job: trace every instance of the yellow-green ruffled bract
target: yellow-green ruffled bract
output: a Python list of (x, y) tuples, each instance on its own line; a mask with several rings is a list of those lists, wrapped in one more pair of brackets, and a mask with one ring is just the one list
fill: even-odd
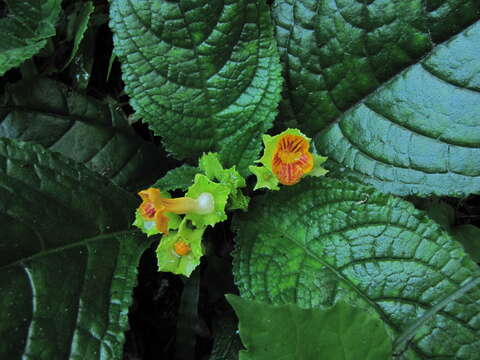
[[(176, 198), (170, 199), (158, 189), (154, 188), (143, 190), (139, 193), (143, 201), (137, 210), (134, 225), (140, 229), (148, 236), (163, 234), (156, 251), (159, 271), (167, 271), (188, 276), (200, 262), (203, 251), (201, 242), (203, 234), (207, 226), (212, 226), (227, 219), (226, 210), (240, 209), (245, 210), (248, 205), (249, 199), (240, 189), (246, 186), (245, 179), (236, 171), (235, 167), (224, 169), (216, 153), (203, 154), (199, 161), (199, 170), (183, 198)], [(179, 214), (184, 214), (182, 218)], [(211, 200), (212, 204), (208, 204)]]

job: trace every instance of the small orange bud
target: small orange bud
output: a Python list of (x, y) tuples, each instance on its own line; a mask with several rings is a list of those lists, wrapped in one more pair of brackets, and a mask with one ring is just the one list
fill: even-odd
[(182, 240), (178, 240), (174, 245), (174, 249), (176, 254), (182, 256), (184, 256), (190, 253), (191, 249), (189, 245), (184, 241)]

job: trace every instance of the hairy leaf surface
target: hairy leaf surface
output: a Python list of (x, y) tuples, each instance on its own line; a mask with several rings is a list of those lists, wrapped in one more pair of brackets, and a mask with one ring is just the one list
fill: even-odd
[(108, 105), (91, 98), (72, 91), (62, 84), (46, 78), (38, 78), (20, 82), (8, 87), (5, 99), (0, 105), (0, 137), (10, 138), (38, 143), (51, 150), (62, 154), (109, 178), (118, 185), (130, 188), (150, 184), (162, 170), (159, 152), (154, 146), (143, 141), (132, 131), (123, 114), (114, 103)]
[[(310, 308), (334, 303), (340, 300), (366, 305), (377, 311), (383, 320), (399, 337), (406, 332), (396, 350), (399, 358), (414, 359), (435, 358), (475, 360), (480, 350), (480, 269), (465, 253), (461, 245), (424, 214), (403, 200), (379, 193), (362, 185), (325, 179), (321, 181), (306, 179), (299, 184), (256, 199), (247, 214), (237, 216), (236, 223), (238, 233), (234, 255), (234, 274), (242, 297), (275, 304), (294, 303), (303, 308)], [(418, 328), (409, 326), (419, 324)]]
[(315, 137), (317, 149), (331, 160), (331, 169), (340, 168), (338, 176), (350, 175), (375, 186), (381, 191), (404, 195), (427, 195), (431, 194), (460, 196), (480, 191), (480, 21), (480, 4), (477, 0), (401, 1), (373, 1), (279, 0), (274, 11), (281, 54), (287, 80), (287, 95), (300, 128)]
[(374, 311), (354, 307), (343, 302), (338, 303), (331, 307), (320, 309), (302, 309), (292, 304), (281, 305), (277, 306), (243, 299), (229, 294), (227, 298), (238, 316), (240, 336), (247, 350), (240, 352), (239, 360), (270, 360), (274, 359), (291, 360), (318, 360), (319, 358), (331, 360), (386, 360), (392, 357), (392, 343), (387, 333), (385, 326), (379, 317)]
[(111, 27), (114, 33), (115, 52), (122, 63), (123, 78), (133, 107), (157, 134), (162, 137), (167, 149), (180, 159), (197, 157), (207, 151), (219, 152), (226, 167), (236, 165), (242, 175), (259, 154), (261, 135), (270, 128), (275, 115), (281, 86), (280, 66), (267, 5), (263, 1), (249, 0), (221, 0), (140, 1), (114, 0), (111, 4)]
[(7, 10), (6, 16), (0, 19), (0, 76), (10, 69), (19, 65), (24, 61), (30, 58), (43, 48), (49, 38), (55, 35), (55, 27), (61, 8), (61, 0), (6, 0)]
[(2, 295), (0, 299), (0, 353), (4, 359), (32, 358), (49, 360), (60, 359), (121, 359), (128, 308), (131, 303), (131, 294), (136, 278), (136, 269), (139, 258), (148, 243), (135, 232), (126, 230), (130, 226), (135, 200), (133, 196), (80, 165), (45, 150), (41, 146), (3, 139), (0, 143), (0, 253), (0, 287)]

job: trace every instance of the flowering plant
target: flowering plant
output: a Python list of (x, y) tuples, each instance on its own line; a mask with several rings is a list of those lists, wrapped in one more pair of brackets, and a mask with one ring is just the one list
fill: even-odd
[(0, 0), (0, 335), (0, 359), (199, 359), (220, 360), (325, 359), (406, 360), (441, 359), (477, 360), (480, 347), (480, 221), (479, 201), (480, 187), (480, 2), (476, 0), (131, 0)]
[(310, 175), (317, 176), (325, 175), (328, 171), (320, 166), (328, 159), (310, 152), (310, 144), (311, 140), (303, 134), (297, 129), (288, 129), (275, 136), (263, 135), (264, 150), (263, 155), (257, 162), (264, 166), (249, 166), (250, 171), (256, 175), (257, 179), (256, 189), (264, 187), (273, 190), (279, 190), (278, 183), (285, 185), (293, 185), (299, 182), (302, 177)]

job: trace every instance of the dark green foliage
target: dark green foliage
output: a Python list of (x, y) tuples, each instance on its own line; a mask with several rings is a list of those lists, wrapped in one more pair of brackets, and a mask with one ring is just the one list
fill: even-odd
[[(478, 360), (480, 349), (480, 79), (480, 1), (467, 0), (0, 0), (0, 358), (39, 360), (87, 359), (264, 360)], [(328, 177), (306, 177), (293, 186), (281, 186), (275, 191), (256, 190), (248, 169), (261, 154), (262, 134), (275, 135), (289, 127), (311, 136), (310, 151), (327, 157)], [(200, 197), (201, 192), (212, 193), (215, 211), (208, 214), (187, 214), (182, 233), (146, 238), (132, 229), (133, 214), (150, 234), (159, 232), (153, 220), (135, 209), (142, 203), (136, 192), (153, 185), (167, 197)], [(214, 224), (219, 219), (226, 220), (195, 234), (195, 246), (176, 253), (177, 242), (188, 240), (191, 222)], [(157, 269), (178, 271), (176, 264), (187, 264), (194, 252), (197, 268), (190, 279)], [(192, 201), (155, 199), (155, 212), (184, 212), (174, 206)], [(291, 152), (279, 152), (275, 161), (299, 161)], [(240, 291), (241, 298), (230, 297), (240, 323), (223, 295)], [(196, 176), (205, 183), (189, 190)], [(155, 258), (157, 244), (162, 255)]]
[(150, 184), (159, 175), (162, 168), (159, 164), (160, 154), (152, 144), (143, 141), (133, 132), (124, 115), (115, 102), (103, 103), (95, 99), (72, 91), (62, 84), (42, 77), (19, 82), (8, 87), (0, 104), (0, 137), (4, 137), (37, 143), (87, 166), (92, 170), (110, 179), (118, 185), (133, 189)]
[(240, 337), (248, 350), (240, 352), (239, 360), (269, 360), (273, 359), (296, 360), (317, 360), (320, 354), (323, 358), (331, 360), (385, 360), (391, 357), (392, 351), (392, 345), (384, 324), (375, 311), (353, 307), (345, 303), (339, 302), (332, 307), (328, 308), (302, 309), (292, 304), (276, 306), (259, 302), (249, 301), (230, 294), (226, 297), (235, 310), (239, 320)]
[[(456, 294), (463, 295), (448, 302), (417, 330), (408, 345), (409, 352), (402, 352), (405, 359), (440, 357), (460, 359), (473, 359), (480, 347), (480, 326), (475, 320), (480, 308), (480, 269), (465, 253), (461, 245), (424, 214), (405, 201), (357, 184), (324, 179), (321, 183), (314, 180), (304, 180), (299, 185), (257, 198), (247, 214), (238, 216), (236, 223), (239, 230), (234, 258), (234, 274), (242, 297), (274, 304), (294, 303), (305, 309), (333, 304), (340, 300), (369, 307), (377, 311), (388, 326), (399, 336), (415, 321), (421, 318), (438, 303)], [(478, 284), (466, 294), (463, 286), (474, 278)]]
[(111, 4), (110, 25), (114, 33), (115, 52), (122, 63), (123, 76), (132, 105), (157, 135), (161, 136), (167, 149), (180, 159), (196, 157), (207, 151), (219, 151), (226, 167), (235, 165), (244, 176), (248, 167), (260, 152), (262, 134), (271, 127), (276, 111), (281, 86), (280, 67), (268, 7), (260, 0), (230, 0), (174, 1), (159, 0), (155, 2), (141, 1), (113, 0)]
[(297, 125), (308, 134), (314, 135), (318, 151), (330, 158), (332, 174), (340, 178), (351, 176), (376, 187), (381, 191), (402, 195), (440, 195), (461, 196), (480, 192), (480, 127), (478, 115), (480, 111), (480, 22), (480, 4), (477, 0), (427, 2), (420, 0), (359, 2), (355, 0), (338, 1), (310, 0), (279, 0), (274, 7), (278, 40), (287, 83), (286, 96), (291, 104)]
[(95, 359), (117, 359), (122, 355), (123, 332), (127, 326), (125, 314), (131, 302), (131, 290), (136, 280), (136, 263), (148, 244), (138, 233), (128, 230), (135, 202), (133, 196), (83, 167), (37, 146), (8, 140), (0, 140), (0, 245), (2, 249), (0, 257), (0, 287), (2, 291), (0, 319), (0, 354), (8, 360), (31, 356), (49, 360), (70, 358)]
[(69, 18), (67, 26), (67, 39), (73, 42), (73, 47), (70, 55), (68, 59), (63, 68), (64, 69), (70, 64), (77, 54), (81, 43), (88, 29), (89, 23), (91, 19), (91, 16), (95, 8), (91, 1), (85, 1), (87, 2), (76, 3), (76, 8)]
[(47, 39), (55, 35), (55, 27), (60, 11), (61, 0), (6, 0), (6, 16), (0, 19), (0, 76), (10, 69), (19, 65), (40, 51), (47, 44)]

